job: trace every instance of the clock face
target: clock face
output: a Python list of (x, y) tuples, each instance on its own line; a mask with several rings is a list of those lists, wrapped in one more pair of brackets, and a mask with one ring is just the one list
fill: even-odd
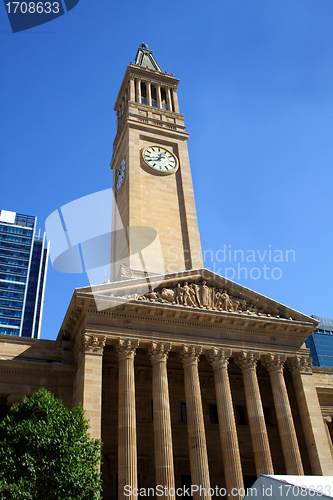
[(142, 151), (142, 157), (145, 164), (155, 171), (162, 174), (170, 174), (176, 171), (178, 167), (178, 161), (175, 155), (161, 146), (153, 145), (146, 148)]
[(125, 158), (123, 158), (118, 171), (116, 181), (116, 190), (118, 191), (120, 188), (122, 184), (123, 179), (125, 174)]

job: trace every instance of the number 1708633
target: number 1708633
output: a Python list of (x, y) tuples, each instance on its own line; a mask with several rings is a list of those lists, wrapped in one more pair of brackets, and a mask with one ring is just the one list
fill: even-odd
[(26, 14), (24, 13), (31, 14), (38, 13), (43, 14), (41, 13), (47, 14), (52, 13), (57, 14), (60, 10), (59, 2), (36, 2), (38, 3), (32, 2), (8, 2), (6, 5), (8, 14), (15, 13), (13, 14), (19, 13)]

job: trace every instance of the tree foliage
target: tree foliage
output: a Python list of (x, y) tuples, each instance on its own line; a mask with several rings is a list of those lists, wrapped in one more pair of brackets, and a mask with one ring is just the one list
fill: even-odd
[(0, 499), (5, 500), (37, 499), (42, 500), (75, 500), (79, 499), (94, 500), (99, 497), (101, 486), (100, 462), (101, 456), (101, 441), (93, 440), (88, 433), (89, 425), (81, 405), (71, 411), (66, 408), (62, 402), (43, 388), (29, 398), (25, 397), (21, 403), (12, 406), (8, 414), (0, 423)]

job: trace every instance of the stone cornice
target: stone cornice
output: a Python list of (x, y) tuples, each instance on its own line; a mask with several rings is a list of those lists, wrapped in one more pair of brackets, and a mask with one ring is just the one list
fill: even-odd
[(87, 302), (83, 297), (78, 295), (77, 290), (74, 290), (74, 292), (67, 310), (59, 332), (57, 339), (58, 340), (73, 338), (75, 333), (78, 329), (83, 319), (84, 314)]
[(27, 361), (10, 360), (6, 361), (0, 360), (0, 374), (13, 376), (26, 377), (30, 384), (31, 377), (37, 377), (46, 376), (49, 378), (74, 378), (76, 371), (76, 366), (62, 363), (47, 363)]
[(313, 366), (312, 369), (314, 374), (317, 373), (321, 373), (326, 374), (333, 375), (333, 368), (330, 368)]
[(95, 308), (86, 310), (87, 314), (106, 316), (122, 319), (129, 321), (148, 321), (151, 323), (184, 327), (184, 321), (186, 321), (186, 326), (214, 331), (242, 332), (246, 331), (248, 335), (261, 335), (275, 339), (278, 337), (292, 339), (299, 339), (302, 344), (312, 331), (312, 326), (307, 327), (303, 322), (290, 321), (279, 318), (239, 315), (241, 314), (224, 311), (217, 311), (191, 308), (189, 307), (156, 303), (146, 303), (142, 301), (134, 300), (130, 302), (125, 299), (116, 299), (117, 306), (109, 309), (98, 312)]
[(177, 86), (180, 80), (175, 78), (173, 74), (170, 74), (166, 72), (163, 72), (147, 68), (142, 67), (131, 63), (128, 68), (129, 68), (131, 74), (136, 77), (148, 78), (154, 81), (159, 81), (157, 82), (168, 84), (171, 86)]
[[(165, 110), (161, 108), (156, 108), (151, 106), (143, 105), (139, 103), (132, 101), (128, 101), (129, 107), (135, 108), (142, 111), (149, 111), (155, 114), (159, 114), (159, 115), (184, 121), (184, 116), (183, 114), (167, 110)], [(133, 115), (136, 116), (138, 115)]]
[(70, 341), (68, 342), (62, 339), (61, 340), (39, 339), (25, 337), (21, 337), (8, 335), (0, 335), (0, 344), (3, 343), (15, 345), (16, 344), (24, 344), (28, 346), (32, 346), (37, 345), (40, 347), (47, 347), (51, 345), (51, 343), (56, 345), (61, 350), (64, 346), (71, 345)]

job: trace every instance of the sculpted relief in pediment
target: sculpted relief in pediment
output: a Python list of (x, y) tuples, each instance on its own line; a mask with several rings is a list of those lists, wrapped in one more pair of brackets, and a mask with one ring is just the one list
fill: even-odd
[(144, 301), (165, 303), (190, 307), (220, 311), (224, 311), (242, 314), (275, 317), (281, 317), (273, 311), (264, 310), (253, 303), (251, 300), (233, 296), (227, 289), (214, 287), (209, 285), (204, 281), (191, 283), (185, 282), (183, 284), (179, 283), (175, 286), (168, 288), (163, 288), (158, 291), (151, 291), (141, 296), (136, 294), (132, 295), (126, 295), (126, 297)]

